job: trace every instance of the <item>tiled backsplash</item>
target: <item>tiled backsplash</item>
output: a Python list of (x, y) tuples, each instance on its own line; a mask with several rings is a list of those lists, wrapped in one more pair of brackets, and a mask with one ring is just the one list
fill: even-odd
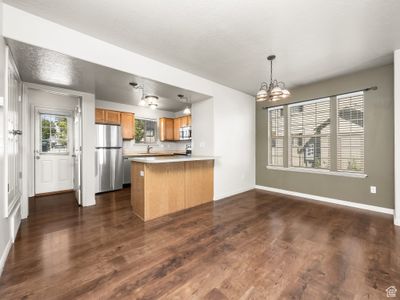
[[(157, 143), (153, 144), (149, 144), (152, 148), (151, 152), (173, 151), (177, 151), (181, 152), (186, 150), (186, 145), (191, 143), (187, 141), (177, 142), (162, 142), (158, 141)], [(124, 141), (123, 144), (123, 149), (124, 151), (135, 152), (146, 152), (147, 148), (147, 144), (138, 144), (133, 140), (129, 140), (131, 141)]]

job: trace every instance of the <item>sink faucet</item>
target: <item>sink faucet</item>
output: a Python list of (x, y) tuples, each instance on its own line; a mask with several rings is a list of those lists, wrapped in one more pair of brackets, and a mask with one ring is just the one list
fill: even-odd
[(154, 148), (149, 145), (147, 145), (147, 153), (149, 154), (151, 149)]

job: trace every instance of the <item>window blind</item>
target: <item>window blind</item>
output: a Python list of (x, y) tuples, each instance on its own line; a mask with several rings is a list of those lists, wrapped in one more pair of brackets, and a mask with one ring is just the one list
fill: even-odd
[(358, 92), (354, 93), (337, 96), (337, 120), (338, 124), (337, 137), (337, 171), (355, 172), (364, 173), (364, 92)]
[(283, 158), (284, 148), (284, 135), (285, 137), (284, 128), (284, 116), (283, 107), (278, 107), (276, 108), (272, 108), (268, 110), (269, 116), (269, 165), (276, 166), (283, 166), (284, 156)]
[(324, 99), (313, 100), (289, 105), (289, 167), (325, 169), (330, 169), (330, 98), (322, 98)]

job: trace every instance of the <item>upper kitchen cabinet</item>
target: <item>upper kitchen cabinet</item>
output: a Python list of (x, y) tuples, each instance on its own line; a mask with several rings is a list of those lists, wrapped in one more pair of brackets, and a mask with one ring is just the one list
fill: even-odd
[(181, 119), (179, 118), (175, 118), (174, 121), (174, 134), (173, 132), (174, 137), (173, 139), (177, 141), (180, 140), (180, 133), (181, 121), (180, 123)]
[(105, 120), (105, 110), (103, 109), (97, 109), (96, 107), (95, 114), (95, 123), (99, 123), (101, 124), (106, 123)]
[(174, 119), (170, 118), (160, 118), (160, 140), (163, 141), (173, 141), (174, 139)]
[[(181, 135), (186, 132), (181, 128), (191, 126), (191, 116), (182, 116), (184, 117), (174, 118), (160, 118), (160, 140), (163, 141), (174, 141), (189, 140), (190, 138), (186, 138), (182, 136)], [(190, 133), (190, 128), (189, 131)]]
[(133, 139), (135, 134), (134, 130), (135, 124), (135, 118), (133, 113), (120, 112), (120, 120), (122, 132), (122, 136), (124, 138), (122, 139), (129, 140)]
[(184, 116), (179, 118), (180, 120), (180, 127), (187, 127), (188, 125), (188, 118), (187, 116)]
[(120, 112), (107, 110), (105, 112), (105, 116), (107, 124), (120, 125), (121, 123), (121, 114)]
[(121, 114), (120, 112), (96, 108), (95, 113), (95, 122), (98, 123), (103, 124), (120, 125), (121, 123)]

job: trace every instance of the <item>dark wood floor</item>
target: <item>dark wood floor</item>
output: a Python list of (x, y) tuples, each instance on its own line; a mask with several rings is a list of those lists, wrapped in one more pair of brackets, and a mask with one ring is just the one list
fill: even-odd
[(311, 202), (255, 190), (144, 224), (132, 214), (129, 202), (129, 188), (118, 192), (100, 195), (97, 206), (82, 209), (76, 206), (72, 194), (49, 196), (32, 200), (30, 218), (22, 224), (16, 241), (9, 255), (3, 275), (0, 280), (0, 299), (30, 298), (35, 299), (114, 299), (118, 298), (143, 299), (386, 299), (386, 287), (394, 285), (400, 290), (400, 231), (393, 226), (391, 216)]

